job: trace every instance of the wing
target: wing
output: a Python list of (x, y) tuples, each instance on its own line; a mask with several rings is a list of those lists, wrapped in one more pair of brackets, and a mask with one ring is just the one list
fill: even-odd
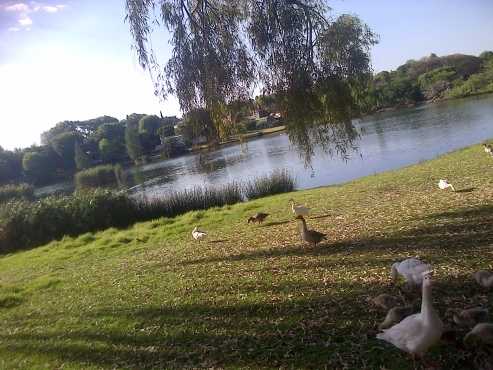
[(407, 317), (397, 324), (377, 335), (377, 338), (384, 340), (392, 344), (398, 348), (406, 352), (410, 352), (415, 346), (415, 341), (420, 338), (423, 331), (423, 324), (421, 320), (421, 314), (415, 314)]

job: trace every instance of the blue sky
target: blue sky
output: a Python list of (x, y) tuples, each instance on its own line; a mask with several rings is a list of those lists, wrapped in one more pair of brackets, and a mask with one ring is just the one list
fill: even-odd
[[(181, 115), (175, 98), (162, 103), (153, 95), (153, 87), (148, 74), (140, 69), (135, 53), (130, 49), (131, 37), (127, 26), (124, 22), (124, 0), (48, 0), (44, 1), (0, 0), (0, 100), (1, 104), (0, 145), (6, 148), (23, 147), (39, 142), (39, 134), (61, 120), (81, 120), (107, 114), (121, 119), (131, 112), (158, 114), (160, 110), (166, 115)], [(409, 59), (416, 59), (431, 53), (442, 55), (454, 53), (478, 54), (485, 50), (493, 50), (493, 0), (437, 0), (415, 1), (377, 0), (331, 0), (334, 15), (348, 13), (359, 15), (380, 37), (380, 43), (372, 51), (374, 69), (378, 71), (395, 68)], [(154, 40), (154, 47), (159, 49), (164, 57), (170, 51), (165, 41)]]

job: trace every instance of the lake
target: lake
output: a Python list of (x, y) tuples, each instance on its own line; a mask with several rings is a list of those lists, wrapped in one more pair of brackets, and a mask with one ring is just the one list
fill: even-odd
[(417, 107), (376, 114), (354, 122), (355, 126), (361, 135), (358, 144), (359, 150), (351, 155), (348, 161), (335, 157), (330, 157), (318, 150), (313, 159), (312, 168), (306, 168), (303, 161), (291, 145), (285, 133), (274, 134), (250, 141), (245, 145), (232, 145), (207, 153), (197, 153), (174, 159), (149, 164), (131, 169), (130, 193), (136, 195), (145, 194), (148, 198), (158, 197), (170, 191), (201, 185), (216, 185), (236, 181), (241, 181), (272, 172), (277, 169), (288, 169), (295, 177), (298, 190), (346, 182), (361, 177), (409, 165), (433, 158), (448, 152), (493, 138), (493, 95), (477, 97), (425, 105)]

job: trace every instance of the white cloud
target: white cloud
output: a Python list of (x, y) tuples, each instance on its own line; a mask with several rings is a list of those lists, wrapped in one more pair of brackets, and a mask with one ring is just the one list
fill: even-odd
[(11, 12), (21, 12), (25, 13), (30, 11), (30, 8), (27, 4), (23, 3), (15, 3), (17, 4), (13, 4), (5, 6), (5, 10)]
[(18, 18), (18, 22), (21, 26), (26, 27), (31, 26), (33, 22), (31, 18), (28, 16), (24, 14), (19, 20)]
[(40, 12), (51, 13), (56, 13), (64, 9), (67, 6), (62, 4), (53, 5), (49, 5), (45, 3), (35, 2), (37, 1), (31, 1), (30, 4), (25, 3), (21, 2), (17, 3), (13, 3), (11, 2), (6, 5), (0, 5), (0, 11), (2, 10), (13, 13), (19, 13), (16, 16), (18, 25), (17, 27), (13, 26), (7, 29), (9, 30), (7, 31), (16, 32), (20, 30), (19, 26), (24, 28), (25, 30), (29, 31), (33, 21), (29, 14), (34, 13)]

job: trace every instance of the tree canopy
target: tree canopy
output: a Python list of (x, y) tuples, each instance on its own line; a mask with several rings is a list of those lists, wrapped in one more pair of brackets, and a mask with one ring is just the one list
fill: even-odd
[[(262, 86), (265, 91), (278, 97), (278, 105), (286, 121), (290, 138), (307, 160), (311, 158), (314, 143), (322, 143), (327, 152), (333, 149), (344, 156), (356, 138), (350, 122), (358, 107), (357, 99), (371, 75), (369, 52), (372, 45), (376, 43), (376, 36), (357, 17), (345, 15), (331, 21), (328, 8), (325, 0), (237, 0), (126, 0), (127, 18), (141, 65), (150, 71), (154, 77), (156, 94), (164, 98), (169, 94), (176, 95), (184, 114), (199, 109), (209, 111), (217, 131), (221, 134), (228, 113), (227, 106), (236, 100), (250, 98), (255, 85)], [(171, 57), (162, 66), (151, 46), (151, 39), (154, 28), (162, 24), (169, 32), (173, 48)]]

